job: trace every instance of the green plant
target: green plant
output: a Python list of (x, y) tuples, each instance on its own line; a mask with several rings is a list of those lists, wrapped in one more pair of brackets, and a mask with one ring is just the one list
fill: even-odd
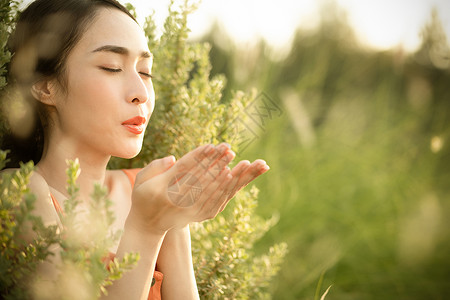
[[(156, 27), (151, 15), (147, 17), (144, 27), (149, 43), (149, 48), (155, 57), (153, 66), (154, 86), (157, 96), (155, 110), (145, 137), (143, 149), (137, 157), (131, 160), (112, 159), (111, 167), (118, 168), (140, 167), (154, 159), (171, 154), (179, 157), (201, 144), (223, 142), (228, 142), (239, 155), (239, 146), (242, 141), (241, 130), (234, 122), (247, 120), (248, 116), (242, 113), (245, 107), (255, 99), (257, 92), (245, 93), (240, 91), (234, 92), (231, 99), (222, 99), (222, 91), (225, 85), (225, 78), (221, 75), (210, 77), (211, 65), (209, 59), (210, 44), (204, 43), (191, 43), (187, 41), (189, 30), (187, 23), (187, 17), (196, 7), (186, 1), (179, 8), (172, 1), (169, 7), (169, 14), (165, 22), (163, 35), (157, 40), (155, 31)], [(201, 297), (205, 299), (252, 299), (269, 298), (269, 283), (276, 274), (287, 250), (286, 244), (282, 243), (270, 247), (269, 253), (259, 256), (252, 251), (254, 243), (261, 237), (275, 224), (274, 219), (265, 221), (255, 215), (257, 189), (253, 186), (250, 191), (241, 191), (224, 212), (213, 220), (193, 225), (191, 230), (196, 276)]]
[(0, 0), (0, 20), (2, 20), (0, 23), (0, 86), (1, 91), (7, 84), (6, 76), (6, 64), (10, 61), (11, 57), (11, 53), (6, 49), (7, 40), (15, 21), (19, 3), (22, 1), (10, 0)]
[[(61, 226), (56, 225), (44, 225), (41, 218), (33, 215), (35, 197), (27, 187), (34, 168), (33, 163), (21, 164), (20, 170), (2, 173), (0, 179), (0, 213), (1, 219), (0, 242), (0, 292), (3, 299), (29, 299), (31, 294), (37, 299), (69, 299), (74, 290), (83, 291), (79, 299), (94, 299), (106, 292), (105, 288), (133, 266), (139, 258), (138, 254), (127, 254), (122, 261), (114, 259), (105, 267), (104, 259), (108, 252), (108, 248), (120, 237), (118, 232), (109, 232), (109, 226), (113, 223), (114, 218), (110, 209), (110, 202), (106, 197), (106, 190), (96, 185), (88, 212), (89, 220), (94, 220), (95, 224), (79, 218), (76, 180), (79, 167), (76, 162), (69, 162), (68, 171), (68, 192), (70, 196), (64, 206), (64, 212), (61, 216)], [(46, 260), (52, 259), (52, 257), (61, 257), (61, 262), (58, 266), (58, 275), (54, 277), (47, 273), (39, 272), (39, 267)], [(6, 151), (0, 151), (0, 167), (3, 168), (6, 160)], [(33, 234), (31, 238), (26, 238), (25, 228), (32, 228)]]
[[(1, 174), (0, 181), (0, 215), (1, 219), (0, 236), (0, 292), (3, 299), (24, 299), (28, 298), (29, 283), (33, 278), (40, 263), (51, 255), (50, 247), (59, 241), (59, 237), (56, 226), (44, 226), (41, 219), (32, 215), (35, 199), (27, 187), (33, 168), (32, 162), (26, 164), (22, 164), (20, 170)], [(34, 237), (30, 242), (26, 242), (24, 236), (24, 228), (30, 226), (34, 232)], [(0, 151), (0, 168), (3, 168), (6, 160), (7, 151)]]
[[(95, 298), (138, 259), (138, 254), (130, 254), (121, 261), (113, 260), (106, 269), (102, 261), (109, 246), (121, 234), (107, 232), (113, 218), (109, 210), (109, 203), (104, 189), (96, 187), (88, 214), (100, 223), (93, 226), (79, 220), (77, 210), (77, 190), (76, 181), (78, 166), (76, 162), (68, 162), (68, 192), (70, 196), (64, 206), (64, 213), (61, 217), (62, 226), (44, 226), (40, 220), (32, 215), (33, 197), (26, 187), (33, 168), (29, 162), (13, 177), (7, 173), (1, 174), (2, 212), (9, 217), (4, 234), (6, 259), (19, 262), (14, 266), (19, 278), (29, 278), (33, 280), (13, 280), (8, 273), (2, 273), (1, 284), (10, 284), (2, 290), (2, 297), (21, 298), (12, 293), (19, 293), (22, 298), (26, 298), (31, 288), (37, 299), (64, 299), (70, 297), (71, 291), (84, 292), (80, 297), (87, 299)], [(145, 137), (143, 150), (139, 156), (131, 160), (112, 159), (110, 168), (142, 167), (153, 159), (172, 154), (179, 157), (201, 144), (228, 141), (239, 154), (239, 136), (230, 123), (237, 118), (245, 119), (246, 115), (240, 115), (241, 110), (256, 97), (256, 90), (249, 94), (237, 91), (231, 99), (222, 100), (221, 92), (225, 84), (223, 75), (210, 78), (209, 45), (205, 43), (187, 43), (188, 32), (187, 17), (196, 7), (185, 2), (180, 8), (172, 2), (169, 8), (169, 15), (164, 26), (164, 34), (157, 40), (155, 32), (155, 25), (151, 16), (146, 19), (145, 31), (149, 41), (149, 46), (155, 57), (153, 72), (155, 76), (154, 83), (157, 96), (155, 111)], [(236, 299), (269, 298), (268, 283), (277, 272), (286, 252), (286, 244), (272, 246), (267, 254), (258, 256), (252, 250), (253, 245), (274, 223), (275, 218), (265, 221), (254, 215), (257, 192), (254, 187), (249, 191), (241, 192), (223, 215), (214, 220), (195, 225), (193, 232), (193, 250), (196, 255), (195, 264), (200, 266), (196, 271), (200, 294), (207, 299)], [(36, 242), (26, 243), (17, 236), (8, 233), (21, 227), (16, 211), (22, 207), (21, 219), (32, 220), (37, 224), (34, 228), (38, 237), (42, 239), (40, 248), (25, 255), (26, 259), (22, 259), (23, 249)], [(38, 272), (37, 266), (52, 255), (50, 249), (56, 245), (58, 250), (52, 251), (61, 257), (59, 277), (50, 279)], [(11, 57), (6, 52), (0, 65), (2, 69)], [(7, 82), (2, 72), (0, 78), (3, 91)], [(17, 188), (15, 196), (11, 198), (12, 188)], [(10, 246), (12, 242), (20, 244), (15, 249)], [(211, 289), (216, 284), (220, 284), (220, 289)], [(3, 43), (6, 39), (6, 34), (1, 36)], [(10, 7), (11, 2), (7, 0), (6, 7)], [(205, 247), (204, 243), (209, 241), (210, 246)]]
[(192, 233), (194, 264), (196, 268), (197, 282), (201, 297), (205, 299), (271, 299), (267, 289), (270, 285), (272, 277), (278, 273), (280, 265), (287, 250), (287, 245), (283, 243), (272, 246), (268, 253), (261, 256), (255, 256), (252, 249), (255, 242), (265, 234), (276, 222), (276, 218), (265, 220), (255, 215), (254, 211), (256, 207), (258, 190), (253, 186), (249, 191), (245, 191), (237, 195), (231, 208), (211, 221), (193, 225)]

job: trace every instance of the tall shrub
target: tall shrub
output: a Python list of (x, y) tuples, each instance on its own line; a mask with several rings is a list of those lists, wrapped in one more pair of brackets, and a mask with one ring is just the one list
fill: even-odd
[[(169, 7), (169, 14), (164, 25), (164, 32), (158, 39), (155, 32), (156, 27), (152, 16), (147, 17), (144, 26), (150, 48), (154, 55), (153, 75), (157, 99), (154, 112), (144, 142), (144, 146), (140, 155), (130, 160), (112, 159), (109, 168), (142, 167), (153, 159), (171, 154), (180, 157), (200, 144), (227, 141), (239, 155), (239, 146), (243, 144), (242, 129), (239, 125), (247, 118), (241, 111), (258, 96), (255, 91), (250, 93), (234, 92), (232, 99), (222, 99), (222, 92), (226, 79), (222, 76), (210, 77), (209, 45), (205, 43), (191, 43), (187, 41), (189, 30), (186, 17), (196, 8), (187, 2), (179, 6), (172, 2)], [(223, 214), (212, 220), (191, 226), (196, 276), (201, 297), (205, 299), (255, 299), (270, 298), (269, 280), (275, 275), (286, 252), (286, 244), (273, 245), (267, 253), (259, 256), (252, 251), (253, 244), (275, 223), (274, 219), (264, 220), (253, 214), (257, 201), (257, 187), (252, 187), (239, 193)], [(59, 244), (64, 250), (63, 258), (66, 270), (61, 276), (76, 275), (82, 285), (93, 291), (88, 297), (94, 297), (139, 258), (131, 254), (122, 262), (112, 262), (108, 271), (104, 271), (98, 263), (101, 259), (101, 250), (108, 245), (107, 238), (117, 238), (117, 234), (111, 235), (101, 230), (92, 245), (85, 239), (80, 239), (79, 231), (73, 230), (84, 226), (75, 223), (76, 215), (75, 210), (68, 207), (69, 217), (64, 219), (66, 231), (63, 238), (54, 231), (55, 240), (45, 240), (50, 244)], [(104, 191), (98, 188), (93, 196), (93, 211), (102, 211), (103, 226), (111, 223), (112, 218)], [(72, 161), (68, 170), (71, 207), (76, 206), (76, 164)], [(30, 259), (41, 261), (50, 255), (47, 248), (31, 253)], [(4, 45), (10, 25), (1, 28), (0, 39)], [(10, 58), (9, 53), (1, 52), (1, 71)], [(29, 165), (19, 173), (28, 178), (33, 166)], [(8, 84), (2, 70), (0, 81), (2, 90)], [(15, 184), (26, 193), (26, 179)], [(28, 198), (22, 195), (16, 200), (19, 206)], [(3, 188), (0, 192), (9, 200), (9, 190)], [(54, 292), (54, 297), (64, 298), (63, 291)], [(2, 5), (9, 8), (14, 1), (3, 1)], [(2, 211), (12, 212), (2, 201)], [(2, 176), (2, 183), (10, 181), (10, 177)], [(29, 271), (32, 277), (37, 272), (35, 268)], [(23, 213), (31, 217), (31, 208)], [(10, 8), (8, 15), (12, 21), (13, 12)], [(23, 254), (19, 250), (13, 254), (18, 257)], [(26, 267), (25, 263), (18, 267), (19, 271)], [(12, 218), (15, 227), (21, 225)], [(8, 281), (8, 274), (1, 278)], [(8, 242), (9, 236), (5, 235), (4, 240)]]
[[(210, 45), (206, 43), (191, 43), (187, 41), (189, 30), (187, 22), (188, 15), (197, 8), (187, 1), (178, 6), (172, 1), (169, 7), (169, 14), (165, 22), (162, 36), (157, 38), (153, 16), (147, 17), (144, 27), (148, 40), (149, 47), (154, 56), (153, 79), (156, 95), (156, 106), (144, 142), (144, 146), (139, 156), (131, 160), (115, 160), (110, 163), (116, 168), (133, 167), (141, 167), (153, 159), (172, 154), (179, 157), (201, 144), (224, 142), (229, 143), (239, 156), (239, 149), (247, 143), (243, 125), (248, 117), (243, 111), (257, 98), (256, 90), (248, 94), (237, 90), (230, 99), (222, 99), (222, 91), (225, 85), (225, 78), (221, 76), (210, 76), (211, 66), (209, 58)], [(275, 224), (274, 219), (264, 220), (253, 214), (257, 201), (258, 188), (254, 187), (240, 192), (225, 211), (213, 220), (193, 225), (191, 229), (196, 276), (201, 297), (207, 299), (255, 299), (270, 298), (269, 283), (278, 270), (287, 249), (285, 243), (272, 246), (265, 255), (257, 256), (252, 250), (253, 244)]]

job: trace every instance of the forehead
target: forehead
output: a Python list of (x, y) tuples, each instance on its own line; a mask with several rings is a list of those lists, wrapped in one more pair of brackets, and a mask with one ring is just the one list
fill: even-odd
[(80, 40), (75, 47), (73, 51), (90, 52), (105, 45), (115, 45), (129, 49), (133, 53), (141, 53), (144, 51), (148, 51), (147, 41), (143, 31), (137, 23), (126, 14), (114, 8), (100, 8), (92, 21), (87, 26)]

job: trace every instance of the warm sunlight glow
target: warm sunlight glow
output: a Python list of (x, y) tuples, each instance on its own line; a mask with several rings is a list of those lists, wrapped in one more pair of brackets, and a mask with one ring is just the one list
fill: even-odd
[(430, 18), (430, 12), (433, 6), (437, 7), (439, 15), (449, 37), (450, 35), (450, 1), (442, 0), (400, 0), (392, 1), (386, 0), (372, 1), (350, 0), (337, 0), (337, 2), (347, 10), (349, 14), (349, 20), (356, 33), (361, 41), (375, 48), (382, 49), (386, 49), (401, 45), (408, 50), (413, 50), (418, 47), (420, 40), (420, 31), (423, 26)]
[[(307, 30), (319, 24), (318, 13), (321, 4), (333, 2), (332, 0), (259, 0), (231, 0), (227, 1), (215, 0), (202, 0), (199, 9), (189, 17), (189, 25), (192, 31), (191, 38), (198, 38), (209, 31), (215, 19), (238, 44), (253, 44), (261, 37), (277, 50), (282, 50), (288, 47), (298, 26)], [(406, 50), (413, 51), (419, 46), (421, 29), (430, 16), (432, 7), (436, 7), (445, 30), (450, 40), (450, 1), (446, 0), (334, 0), (347, 11), (348, 19), (360, 41), (375, 49), (387, 49), (401, 45)], [(137, 7), (139, 21), (154, 11), (157, 25), (162, 28), (170, 1), (166, 0), (153, 1), (143, 0), (130, 0), (129, 2)]]
[[(233, 38), (239, 44), (253, 44), (257, 38), (262, 37), (275, 49), (281, 49), (288, 46), (298, 25), (304, 28), (311, 28), (318, 24), (318, 13), (321, 3), (327, 3), (327, 1), (305, 0), (280, 0), (276, 1), (266, 0), (247, 0), (243, 1), (235, 0), (226, 1), (214, 0), (203, 0), (198, 11), (193, 14), (189, 20), (193, 38), (199, 37), (210, 29), (211, 24), (217, 19), (219, 23)], [(407, 50), (412, 51), (418, 47), (420, 40), (420, 31), (424, 24), (430, 18), (430, 11), (433, 6), (437, 7), (442, 22), (448, 36), (450, 36), (450, 0), (380, 0), (376, 1), (362, 0), (336, 0), (336, 2), (346, 10), (349, 21), (361, 42), (378, 49), (386, 49), (401, 45)], [(153, 10), (157, 11), (156, 16), (161, 26), (166, 14), (166, 7), (170, 1), (154, 1), (139, 0), (131, 2), (139, 8), (138, 12), (145, 16)]]

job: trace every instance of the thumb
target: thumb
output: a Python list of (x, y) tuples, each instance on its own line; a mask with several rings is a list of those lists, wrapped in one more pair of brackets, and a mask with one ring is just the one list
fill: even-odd
[(137, 175), (136, 178), (136, 184), (139, 184), (144, 182), (150, 179), (163, 173), (167, 170), (171, 168), (175, 163), (175, 157), (172, 155), (159, 159), (154, 160), (140, 171)]

